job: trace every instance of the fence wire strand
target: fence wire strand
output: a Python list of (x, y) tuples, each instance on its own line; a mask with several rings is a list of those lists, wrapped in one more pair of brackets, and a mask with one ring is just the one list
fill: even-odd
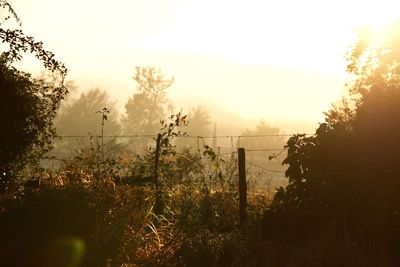
[[(277, 137), (290, 137), (295, 135), (297, 134), (267, 134), (263, 135), (231, 135), (209, 136), (205, 136), (187, 135), (177, 136), (173, 138), (188, 138), (195, 139), (199, 138), (204, 139), (212, 139), (216, 138), (217, 139), (228, 138), (232, 139), (234, 138), (238, 138), (238, 145), (239, 143), (241, 138), (256, 138)], [(99, 137), (112, 138), (131, 138), (152, 137), (157, 137), (157, 134), (139, 134), (137, 135), (102, 135), (104, 136), (98, 135), (56, 135), (57, 138), (79, 138), (94, 137), (101, 138)], [(303, 134), (307, 136), (311, 136), (314, 134)]]
[(285, 173), (285, 171), (275, 170), (269, 169), (253, 163), (247, 160), (246, 159), (246, 163), (248, 163), (248, 164), (263, 170), (268, 172), (279, 173)]

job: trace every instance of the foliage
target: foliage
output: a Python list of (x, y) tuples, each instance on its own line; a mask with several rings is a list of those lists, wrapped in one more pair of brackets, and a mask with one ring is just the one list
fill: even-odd
[(106, 91), (96, 88), (83, 93), (76, 99), (71, 100), (70, 102), (63, 105), (55, 121), (58, 135), (70, 135), (74, 136), (85, 135), (92, 133), (100, 136), (101, 134), (102, 115), (97, 113), (105, 107), (111, 113), (107, 115), (106, 126), (104, 129), (104, 135), (115, 135), (119, 134), (119, 130), (120, 128), (117, 119), (118, 114), (116, 111), (115, 102), (109, 101), (109, 96)]
[(43, 81), (34, 79), (28, 74), (7, 66), (7, 62), (3, 58), (0, 64), (1, 77), (0, 81), (2, 90), (1, 95), (0, 121), (3, 126), (0, 131), (1, 143), (0, 156), (1, 172), (4, 176), (2, 178), (6, 184), (28, 163), (35, 163), (39, 158), (51, 148), (51, 140), (55, 134), (52, 123), (60, 103), (66, 93), (64, 89), (57, 87), (48, 87)]
[(399, 67), (400, 51), (398, 45), (400, 42), (400, 35), (398, 28), (400, 24), (400, 20), (396, 20), (379, 31), (374, 31), (370, 28), (366, 27), (360, 29), (358, 33), (358, 37), (357, 41), (347, 55), (348, 63), (347, 71), (354, 76), (353, 86), (349, 91), (354, 95), (358, 94), (360, 96), (359, 101), (362, 102), (362, 99), (367, 96), (370, 92), (374, 91), (374, 87), (397, 87), (399, 82), (399, 75), (400, 71)]
[(268, 138), (263, 139), (263, 138), (255, 140), (256, 139), (245, 138), (245, 140), (241, 141), (241, 144), (251, 149), (253, 149), (262, 146), (260, 145), (264, 145), (270, 147), (271, 147), (282, 142), (283, 142), (283, 138), (278, 135), (282, 134), (279, 128), (269, 125), (263, 120), (261, 120), (255, 128), (256, 129), (247, 129), (243, 132), (242, 136), (264, 135), (269, 135), (272, 137), (276, 137), (275, 139), (273, 138)]
[(0, 39), (9, 45), (9, 50), (3, 53), (8, 62), (20, 61), (23, 57), (21, 53), (26, 52), (34, 53), (37, 58), (42, 61), (43, 65), (52, 72), (58, 72), (60, 76), (64, 78), (67, 74), (67, 70), (63, 63), (59, 62), (54, 58), (55, 56), (52, 52), (45, 50), (42, 42), (36, 42), (33, 37), (27, 36), (23, 34), (22, 30), (17, 29), (17, 30), (4, 29), (0, 27)]
[(391, 31), (390, 42), (382, 42), (379, 47), (374, 43), (365, 43), (365, 39), (360, 39), (350, 54), (351, 61), (348, 70), (356, 77), (349, 92), (356, 99), (354, 104), (344, 101), (343, 105), (335, 107), (326, 114), (326, 122), (321, 124), (313, 136), (295, 135), (287, 141), (288, 155), (283, 164), (289, 165), (285, 175), (290, 179), (287, 188), (278, 190), (270, 210), (280, 221), (292, 221), (291, 228), (298, 233), (322, 227), (331, 226), (338, 237), (343, 237), (366, 245), (371, 253), (383, 261), (382, 265), (394, 265), (400, 261), (395, 251), (399, 243), (400, 234), (398, 230), (400, 206), (400, 173), (398, 167), (400, 163), (397, 155), (400, 148), (398, 137), (400, 133), (400, 93), (398, 80), (400, 56), (397, 52), (399, 43), (398, 32)]
[[(205, 108), (201, 106), (197, 106), (196, 108), (192, 108), (189, 113), (187, 117), (188, 123), (184, 130), (191, 136), (198, 136), (200, 137), (205, 136), (209, 136), (212, 134), (211, 127), (211, 120), (210, 116), (208, 112)], [(197, 150), (197, 140), (192, 138), (191, 139), (187, 138), (181, 138), (176, 141), (178, 146), (184, 148), (184, 147), (194, 149), (192, 150)]]
[(191, 111), (188, 115), (188, 119), (190, 122), (188, 125), (187, 130), (188, 134), (198, 136), (208, 136), (212, 134), (211, 129), (211, 119), (209, 113), (206, 108), (203, 107), (199, 105), (196, 107), (191, 109)]
[[(62, 100), (68, 92), (63, 83), (67, 72), (65, 66), (54, 58), (54, 54), (45, 50), (41, 42), (36, 42), (33, 37), (25, 36), (21, 30), (14, 30), (6, 29), (0, 26), (0, 39), (9, 46), (9, 50), (2, 53), (0, 60), (0, 78), (1, 100), (0, 121), (2, 125), (0, 132), (1, 143), (0, 152), (0, 168), (1, 190), (9, 189), (19, 172), (29, 163), (34, 163), (46, 152), (51, 148), (51, 140), (55, 133), (52, 124), (54, 118)], [(60, 83), (54, 86), (49, 86), (42, 80), (32, 78), (30, 74), (18, 70), (12, 66), (13, 62), (21, 60), (23, 52), (34, 53), (38, 59), (42, 61), (45, 67), (60, 77)], [(0, 1), (0, 7), (8, 9), (15, 19), (19, 20), (11, 6), (5, 1)]]
[[(122, 116), (123, 132), (128, 135), (153, 135), (158, 132), (159, 121), (165, 118), (167, 109), (167, 99), (166, 92), (173, 82), (173, 78), (167, 79), (165, 78), (160, 70), (152, 67), (136, 67), (133, 79), (137, 82), (138, 85), (137, 90), (125, 105), (125, 114)], [(133, 151), (139, 151), (148, 144), (148, 139), (134, 144)], [(137, 146), (143, 146), (138, 148)]]
[[(123, 187), (125, 186), (116, 187), (110, 178), (104, 175), (102, 180), (93, 179), (92, 174), (83, 169), (79, 170), (69, 166), (67, 171), (51, 177), (37, 190), (25, 189), (24, 194), (18, 199), (12, 202), (1, 215), (0, 220), (2, 238), (1, 243), (2, 250), (0, 265), (5, 266), (70, 266), (63, 262), (63, 257), (53, 259), (53, 255), (65, 255), (66, 249), (54, 247), (59, 241), (67, 239), (80, 240), (85, 249), (82, 261), (82, 266), (105, 266), (105, 263), (111, 259), (113, 264), (118, 266), (127, 260), (132, 251), (138, 248), (142, 241), (136, 236), (146, 224), (146, 220), (151, 206), (146, 198), (147, 194), (145, 189)], [(49, 249), (57, 253), (48, 253)]]
[[(188, 150), (177, 152), (172, 142), (175, 137), (181, 135), (178, 127), (185, 123), (186, 117), (179, 113), (170, 117), (170, 122), (164, 122), (161, 129), (159, 174), (164, 212), (158, 214), (156, 204), (157, 193), (152, 182), (140, 185), (128, 183), (131, 178), (144, 179), (146, 175), (153, 175), (155, 155), (155, 148), (149, 148), (147, 155), (130, 160), (126, 160), (127, 155), (122, 155), (117, 161), (106, 160), (98, 164), (98, 159), (89, 153), (84, 157), (65, 160), (62, 168), (56, 173), (46, 172), (37, 174), (41, 182), (37, 187), (32, 188), (26, 187), (2, 206), (0, 214), (1, 244), (3, 248), (0, 263), (9, 266), (13, 264), (36, 266), (62, 266), (62, 259), (68, 258), (65, 246), (52, 246), (61, 242), (79, 241), (85, 248), (82, 266), (106, 266), (106, 263), (119, 266), (123, 263), (130, 263), (142, 266), (165, 266), (188, 265), (198, 258), (199, 262), (210, 262), (224, 266), (229, 261), (240, 237), (238, 230), (238, 212), (237, 193), (233, 187), (237, 180), (217, 153), (205, 146), (203, 155), (193, 154)], [(49, 249), (61, 257), (53, 258), (44, 255)]]
[[(63, 81), (66, 76), (68, 71), (64, 64), (59, 61), (55, 60), (55, 55), (50, 51), (45, 50), (42, 42), (38, 42), (33, 39), (35, 37), (27, 36), (19, 29), (7, 29), (3, 27), (2, 22), (0, 25), (0, 38), (2, 42), (7, 44), (9, 48), (8, 51), (4, 52), (3, 56), (8, 64), (10, 64), (15, 61), (19, 61), (23, 59), (22, 53), (27, 52), (35, 54), (36, 58), (40, 60), (43, 64), (46, 69), (54, 73), (58, 73)], [(0, 7), (8, 10), (11, 15), (6, 17), (3, 22), (4, 22), (12, 17), (21, 25), (22, 23), (15, 11), (9, 3), (5, 0), (0, 0)]]
[[(56, 150), (51, 153), (63, 158), (70, 156), (75, 156), (86, 152), (81, 150), (89, 151), (93, 148), (95, 152), (100, 152), (105, 146), (105, 150), (106, 155), (111, 156), (112, 152), (117, 152), (119, 148), (117, 143), (116, 137), (103, 137), (106, 136), (115, 136), (120, 134), (120, 125), (118, 121), (118, 115), (115, 103), (109, 100), (109, 96), (105, 91), (98, 89), (92, 89), (86, 92), (82, 93), (78, 99), (72, 99), (64, 105), (62, 107), (55, 120), (55, 124), (58, 136), (67, 136), (56, 141)], [(102, 140), (105, 144), (101, 145)]]
[[(285, 141), (284, 137), (281, 136), (282, 134), (281, 130), (277, 127), (272, 126), (267, 124), (264, 120), (261, 120), (258, 125), (256, 125), (255, 129), (246, 129), (242, 134), (242, 136), (239, 141), (240, 143), (240, 147), (243, 147), (249, 150), (271, 149), (271, 153), (269, 154), (272, 158), (274, 149), (282, 148)], [(265, 158), (265, 154), (261, 151), (253, 151), (255, 152), (250, 154), (251, 160), (255, 160), (260, 157)], [(260, 138), (253, 138), (253, 136), (257, 136)]]
[[(273, 126), (262, 120), (252, 129), (247, 129), (243, 132), (241, 137), (238, 142), (240, 147), (245, 148), (248, 152), (246, 158), (250, 164), (248, 164), (249, 172), (248, 176), (252, 178), (253, 183), (257, 184), (257, 188), (267, 189), (269, 192), (275, 188), (286, 184), (284, 180), (283, 173), (284, 169), (281, 163), (284, 158), (284, 154), (285, 150), (283, 149), (286, 139), (282, 136), (283, 132), (277, 127)], [(253, 136), (259, 136), (256, 138)]]

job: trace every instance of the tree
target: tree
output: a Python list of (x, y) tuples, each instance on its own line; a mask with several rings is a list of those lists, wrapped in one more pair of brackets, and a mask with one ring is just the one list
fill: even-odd
[(202, 136), (208, 136), (212, 134), (211, 123), (211, 119), (209, 114), (207, 110), (203, 107), (198, 105), (196, 108), (192, 108), (188, 115), (188, 119), (189, 123), (187, 127), (186, 126), (186, 130), (189, 135)]
[(160, 124), (160, 120), (165, 118), (167, 107), (167, 101), (166, 90), (173, 84), (173, 78), (165, 79), (160, 70), (152, 67), (136, 67), (133, 79), (138, 83), (137, 92), (132, 95), (129, 99), (125, 106), (125, 113), (122, 117), (122, 121), (124, 133), (128, 135), (153, 135), (157, 134)]
[(281, 152), (284, 146), (285, 140), (280, 129), (277, 127), (272, 126), (268, 124), (262, 119), (257, 126), (253, 129), (246, 129), (242, 134), (239, 145), (244, 148), (248, 150), (261, 150), (259, 151), (252, 151), (248, 153), (247, 157), (251, 162), (269, 169), (278, 170), (282, 169), (279, 162), (283, 159)]
[[(68, 91), (64, 85), (64, 79), (68, 71), (62, 63), (54, 59), (54, 54), (44, 49), (42, 42), (36, 42), (33, 37), (25, 36), (20, 29), (14, 30), (3, 28), (3, 22), (0, 26), (0, 40), (8, 45), (8, 50), (1, 54), (0, 63), (0, 122), (2, 126), (0, 130), (0, 186), (2, 191), (10, 187), (21, 170), (29, 163), (37, 163), (40, 157), (51, 148), (51, 142), (55, 133), (52, 123), (61, 102)], [(35, 79), (28, 73), (17, 70), (12, 64), (16, 61), (22, 60), (22, 52), (32, 52), (38, 59), (42, 61), (45, 67), (59, 77), (59, 82), (53, 86), (49, 86), (42, 79)], [(0, 7), (8, 9), (9, 13), (20, 23), (19, 19), (9, 3), (4, 0), (0, 2)]]
[[(280, 148), (284, 142), (284, 138), (280, 135), (282, 134), (279, 128), (269, 125), (262, 119), (257, 126), (252, 130), (247, 128), (242, 134), (244, 140), (240, 140), (240, 145), (248, 149), (272, 148)], [(253, 138), (250, 136), (258, 136), (257, 138)]]
[[(95, 137), (108, 136), (114, 136), (111, 138), (105, 137), (106, 143), (116, 143), (116, 135), (119, 135), (121, 127), (118, 121), (118, 113), (114, 102), (110, 101), (107, 92), (99, 89), (91, 89), (85, 93), (81, 93), (80, 97), (65, 104), (61, 109), (55, 121), (57, 134), (61, 136), (73, 136), (63, 138), (61, 142), (57, 142), (58, 154), (65, 154), (65, 150), (69, 150), (72, 148), (76, 147), (76, 140), (81, 140), (83, 136), (87, 136), (87, 138), (82, 139), (87, 141), (90, 135)], [(87, 146), (89, 142), (83, 142), (81, 145)], [(103, 114), (103, 108), (107, 109), (105, 114)], [(96, 143), (100, 144), (100, 140), (97, 138)], [(59, 150), (64, 150), (64, 153), (63, 153)]]
[(354, 77), (349, 89), (350, 100), (345, 100), (341, 105), (337, 105), (326, 113), (326, 121), (320, 125), (314, 136), (296, 135), (290, 138), (287, 143), (288, 153), (283, 163), (289, 165), (285, 175), (289, 178), (289, 184), (285, 189), (281, 188), (277, 193), (270, 211), (293, 222), (292, 229), (300, 225), (309, 229), (324, 226), (333, 226), (335, 232), (357, 242), (369, 242), (364, 246), (372, 248), (383, 261), (384, 266), (394, 266), (400, 262), (395, 248), (399, 246), (400, 234), (398, 230), (400, 207), (400, 160), (398, 153), (400, 146), (400, 82), (400, 34), (397, 29), (400, 25), (399, 21), (385, 30), (375, 39), (367, 39), (365, 33), (360, 35), (358, 41), (348, 54), (349, 61), (348, 70)]
[[(187, 116), (188, 124), (181, 130), (192, 136), (199, 136), (199, 137), (212, 135), (211, 124), (211, 119), (209, 114), (207, 110), (203, 107), (198, 105), (197, 107), (191, 109)], [(195, 148), (197, 147), (197, 140), (190, 138), (177, 138), (177, 145), (186, 147)]]

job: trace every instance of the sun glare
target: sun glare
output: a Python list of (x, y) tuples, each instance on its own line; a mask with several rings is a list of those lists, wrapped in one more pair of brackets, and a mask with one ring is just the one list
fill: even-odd
[[(205, 1), (200, 2), (192, 1), (176, 17), (175, 21), (167, 29), (151, 35), (141, 41), (139, 47), (146, 49), (155, 49), (165, 51), (208, 54), (227, 59), (242, 64), (272, 65), (327, 72), (337, 72), (343, 70), (345, 63), (342, 57), (354, 40), (354, 33), (360, 25), (368, 25), (374, 28), (379, 28), (397, 17), (400, 5), (393, 1), (380, 1), (379, 5), (371, 1), (337, 1), (328, 4), (313, 0), (299, 1), (251, 1), (247, 2), (237, 1)], [(126, 40), (128, 46), (138, 46), (137, 42), (130, 42)]]
[[(103, 1), (87, 0), (82, 6), (78, 0), (64, 2), (62, 12), (39, 15), (45, 5), (55, 6), (54, 1), (41, 0), (42, 5), (29, 3), (29, 8), (17, 8), (27, 13), (21, 15), (26, 23), (28, 32), (41, 37), (49, 48), (57, 48), (57, 53), (66, 57), (73, 78), (88, 81), (83, 87), (100, 86), (118, 87), (116, 95), (123, 101), (132, 93), (125, 88), (132, 88), (131, 71), (135, 65), (148, 65), (157, 66), (176, 77), (174, 88), (176, 97), (183, 95), (200, 95), (196, 98), (208, 103), (211, 95), (216, 98), (219, 106), (235, 109), (243, 106), (242, 99), (250, 103), (240, 112), (259, 117), (265, 116), (302, 117), (310, 119), (312, 115), (326, 109), (339, 95), (346, 73), (345, 53), (354, 42), (357, 28), (366, 24), (376, 30), (399, 16), (400, 1), (339, 0), (333, 1), (306, 0), (302, 1), (289, 0), (273, 1), (251, 0), (246, 1), (228, 0), (211, 1), (173, 0), (166, 5), (164, 0), (134, 1), (122, 1), (118, 4), (109, 6)], [(286, 101), (290, 95), (298, 94), (295, 98), (302, 97), (301, 91), (308, 96), (307, 100), (315, 104), (306, 105), (309, 109), (293, 105), (293, 110), (279, 109), (280, 101)], [(335, 80), (334, 88), (327, 89), (326, 82), (315, 79), (315, 75)], [(271, 68), (279, 69), (278, 73), (291, 73), (291, 80), (271, 72)], [(259, 104), (259, 108), (254, 104), (260, 99), (273, 99), (269, 105)], [(244, 87), (247, 92), (246, 98), (240, 94)], [(311, 75), (299, 75), (293, 76), (297, 71)], [(235, 97), (225, 98), (226, 94)], [(49, 24), (50, 19), (56, 23)], [(288, 85), (287, 80), (294, 82)]]

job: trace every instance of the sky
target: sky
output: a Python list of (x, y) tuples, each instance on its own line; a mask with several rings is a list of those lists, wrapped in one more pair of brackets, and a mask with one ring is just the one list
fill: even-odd
[[(227, 110), (248, 118), (277, 122), (298, 120), (316, 124), (323, 121), (323, 112), (330, 108), (332, 103), (340, 98), (347, 78), (345, 73), (346, 63), (344, 55), (355, 39), (354, 31), (363, 23), (377, 27), (397, 17), (400, 12), (400, 2), (389, 0), (372, 1), (346, 0), (327, 1), (321, 0), (284, 0), (278, 1), (260, 0), (112, 0), (9, 0), (22, 21), (22, 28), (26, 34), (44, 42), (46, 49), (53, 51), (59, 59), (65, 63), (70, 71), (69, 78), (75, 81), (81, 91), (97, 87), (107, 90), (118, 103), (121, 110), (128, 97), (135, 93), (135, 84), (132, 78), (135, 65), (160, 67), (167, 77), (174, 76), (175, 80), (169, 92), (169, 97), (177, 109), (190, 107), (199, 104), (207, 106), (211, 110)], [(26, 63), (26, 69), (36, 70), (37, 65)]]

